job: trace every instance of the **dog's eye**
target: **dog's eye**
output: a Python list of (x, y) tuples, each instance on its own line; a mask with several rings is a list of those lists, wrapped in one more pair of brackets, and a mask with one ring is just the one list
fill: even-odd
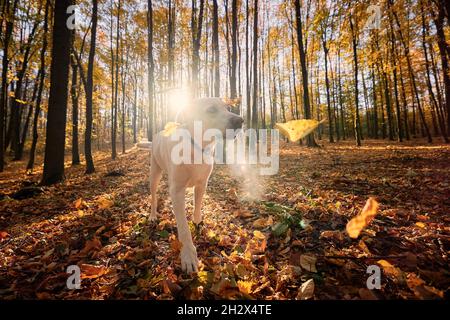
[(212, 106), (213, 107), (209, 107), (207, 110), (208, 113), (213, 114), (217, 112), (218, 111), (216, 107)]

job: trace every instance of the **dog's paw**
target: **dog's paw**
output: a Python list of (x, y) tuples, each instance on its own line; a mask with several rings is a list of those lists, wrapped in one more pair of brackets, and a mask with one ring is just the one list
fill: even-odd
[(182, 270), (187, 273), (198, 272), (198, 266), (199, 262), (197, 257), (197, 253), (195, 247), (193, 247), (183, 246), (180, 253), (181, 263)]
[(157, 215), (155, 214), (150, 214), (148, 218), (149, 222), (155, 222), (157, 219)]

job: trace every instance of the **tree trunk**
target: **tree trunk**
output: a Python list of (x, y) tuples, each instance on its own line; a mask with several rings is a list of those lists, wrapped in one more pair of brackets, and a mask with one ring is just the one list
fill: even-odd
[(246, 32), (245, 36), (246, 46), (245, 54), (246, 66), (245, 65), (246, 71), (246, 124), (247, 128), (250, 128), (251, 122), (251, 106), (250, 85), (250, 63), (249, 58), (250, 60), (249, 53), (249, 22), (250, 16), (249, 11), (250, 13), (249, 6), (249, 0), (246, 0)]
[(220, 63), (219, 46), (219, 42), (218, 19), (218, 7), (217, 0), (213, 0), (213, 29), (212, 44), (214, 60), (213, 68), (214, 70), (214, 96), (219, 98), (220, 94)]
[(112, 115), (112, 135), (111, 139), (112, 147), (112, 159), (116, 159), (117, 155), (117, 133), (118, 109), (119, 99), (118, 94), (119, 89), (118, 84), (119, 86), (119, 58), (120, 36), (120, 18), (121, 4), (121, 0), (118, 1), (117, 20), (116, 37), (115, 60), (115, 74), (114, 103)]
[(71, 95), (72, 105), (72, 165), (76, 165), (80, 164), (79, 146), (78, 135), (78, 99), (79, 95), (78, 76), (78, 67), (76, 61), (74, 57), (72, 57), (71, 70), (72, 68), (71, 92), (70, 90)]
[(91, 142), (92, 136), (93, 112), (93, 80), (94, 62), (96, 50), (97, 17), (98, 5), (97, 0), (93, 0), (92, 19), (91, 41), (88, 62), (87, 80), (86, 93), (86, 118), (85, 141), (85, 147), (86, 169), (86, 174), (90, 174), (95, 172), (94, 162), (93, 162)]
[[(393, 11), (394, 17), (397, 24), (401, 43), (403, 44), (405, 55), (410, 76), (414, 91), (414, 95), (416, 99), (417, 104), (419, 113), (423, 126), (425, 132), (429, 143), (433, 141), (427, 125), (424, 113), (420, 99), (418, 94), (418, 90), (413, 69), (409, 52), (409, 48), (403, 36), (403, 34), (399, 19), (395, 11)], [(393, 0), (388, 0), (391, 1)]]
[(359, 106), (359, 102), (358, 79), (358, 67), (357, 46), (356, 31), (351, 16), (349, 20), (352, 36), (353, 59), (354, 65), (354, 71), (355, 93), (355, 107), (354, 128), (354, 132), (357, 146), (361, 146), (360, 127)]
[(197, 0), (192, 0), (192, 13), (191, 20), (192, 42), (192, 88), (193, 96), (196, 97), (199, 95), (199, 70), (200, 58), (199, 53), (201, 41), (202, 29), (203, 25), (204, 7), (204, 0), (200, 0), (200, 4), (199, 13), (197, 17)]
[[(421, 3), (422, 32), (422, 45), (424, 53), (426, 72), (426, 79), (427, 87), (431, 104), (437, 116), (437, 121), (439, 124), (439, 131), (447, 144), (449, 141), (447, 134), (443, 117), (439, 114), (439, 106), (433, 91), (431, 80), (430, 71), (430, 65), (428, 57), (428, 53), (426, 40), (427, 30), (424, 13), (423, 7), (423, 3)], [(432, 124), (436, 127), (435, 119)], [(431, 115), (434, 115), (433, 111)]]
[(9, 55), (9, 43), (12, 35), (14, 24), (15, 12), (18, 4), (18, 0), (14, 0), (11, 11), (11, 2), (8, 0), (4, 4), (5, 16), (8, 18), (5, 18), (6, 23), (5, 32), (3, 43), (2, 73), (1, 83), (0, 102), (0, 172), (4, 171), (4, 166), (5, 162), (4, 158), (5, 144), (5, 124), (7, 104), (8, 94), (7, 85), (7, 78), (9, 66), (8, 53)]
[(149, 94), (148, 103), (148, 131), (147, 135), (150, 142), (153, 138), (154, 126), (154, 108), (153, 104), (154, 100), (154, 68), (153, 45), (153, 11), (152, 0), (148, 0), (147, 24), (148, 30), (147, 34), (148, 50), (147, 54), (148, 74), (148, 90)]
[(258, 112), (258, 0), (254, 0), (254, 14), (253, 37), (253, 95), (252, 116), (251, 127), (256, 129), (258, 124), (258, 115), (257, 110)]
[[(238, 13), (238, 0), (232, 0), (232, 28), (231, 32), (232, 52), (231, 59), (230, 94), (230, 98), (234, 100), (237, 96), (237, 86), (236, 82), (237, 78), (237, 45)], [(241, 113), (237, 107), (235, 110), (237, 114)]]
[(377, 96), (376, 86), (375, 77), (375, 71), (372, 66), (372, 83), (373, 93), (372, 91), (373, 99), (373, 137), (376, 139), (378, 139), (378, 115)]
[(38, 122), (41, 109), (41, 104), (42, 96), (46, 74), (45, 57), (48, 42), (47, 38), (48, 30), (48, 16), (50, 4), (50, 0), (46, 0), (45, 5), (44, 27), (42, 45), (40, 57), (40, 68), (41, 72), (39, 82), (40, 80), (39, 87), (37, 96), (36, 105), (34, 111), (33, 122), (33, 126), (32, 141), (29, 159), (27, 166), (27, 170), (31, 171), (33, 169), (35, 160), (35, 155), (38, 137)]
[[(296, 23), (297, 31), (297, 39), (299, 50), (302, 77), (303, 93), (304, 115), (305, 119), (312, 119), (310, 103), (309, 95), (308, 78), (308, 72), (306, 64), (306, 55), (303, 42), (303, 36), (302, 25), (300, 0), (295, 0)], [(307, 145), (310, 147), (316, 147), (318, 146), (314, 139), (314, 137), (311, 133), (307, 138)]]
[(334, 143), (333, 132), (333, 123), (331, 107), (330, 91), (330, 87), (328, 73), (328, 49), (326, 43), (326, 39), (322, 38), (322, 44), (324, 53), (325, 69), (325, 77), (326, 89), (327, 107), (329, 130), (329, 141), (330, 143)]
[(437, 18), (436, 16), (434, 20), (436, 27), (438, 41), (438, 45), (441, 58), (442, 70), (443, 77), (444, 81), (445, 101), (445, 108), (447, 112), (447, 135), (450, 135), (450, 68), (448, 60), (448, 56), (449, 46), (445, 38), (444, 27), (444, 9), (441, 1), (439, 1)]
[(64, 164), (65, 136), (68, 93), (68, 83), (70, 59), (70, 53), (72, 32), (66, 26), (66, 22), (69, 16), (66, 9), (73, 4), (73, 0), (59, 0), (55, 2), (54, 11), (54, 18), (53, 35), (50, 89), (48, 108), (44, 166), (42, 182), (43, 185), (50, 185), (64, 180)]

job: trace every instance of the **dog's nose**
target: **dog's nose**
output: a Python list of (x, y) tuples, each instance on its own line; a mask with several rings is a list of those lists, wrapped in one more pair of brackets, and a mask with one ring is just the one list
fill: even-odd
[(231, 120), (230, 118), (230, 123), (232, 127), (232, 128), (237, 129), (242, 128), (242, 125), (244, 121), (245, 120), (241, 117), (237, 117), (239, 116), (235, 117), (234, 116)]

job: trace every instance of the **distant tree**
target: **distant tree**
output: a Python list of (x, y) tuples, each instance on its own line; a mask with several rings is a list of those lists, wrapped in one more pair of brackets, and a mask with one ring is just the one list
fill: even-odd
[(87, 80), (86, 93), (86, 118), (85, 141), (86, 174), (89, 174), (95, 172), (95, 169), (92, 154), (92, 135), (93, 113), (93, 79), (94, 63), (96, 47), (97, 24), (98, 0), (93, 0), (92, 17), (92, 21), (91, 38), (89, 55), (88, 62)]
[[(310, 102), (309, 94), (308, 77), (308, 71), (306, 63), (306, 56), (303, 39), (301, 8), (300, 0), (295, 0), (295, 4), (297, 36), (298, 48), (300, 57), (302, 78), (303, 91), (303, 95), (304, 113), (305, 119), (312, 119), (311, 109)], [(307, 138), (307, 145), (310, 147), (317, 147), (314, 137), (311, 133)]]

